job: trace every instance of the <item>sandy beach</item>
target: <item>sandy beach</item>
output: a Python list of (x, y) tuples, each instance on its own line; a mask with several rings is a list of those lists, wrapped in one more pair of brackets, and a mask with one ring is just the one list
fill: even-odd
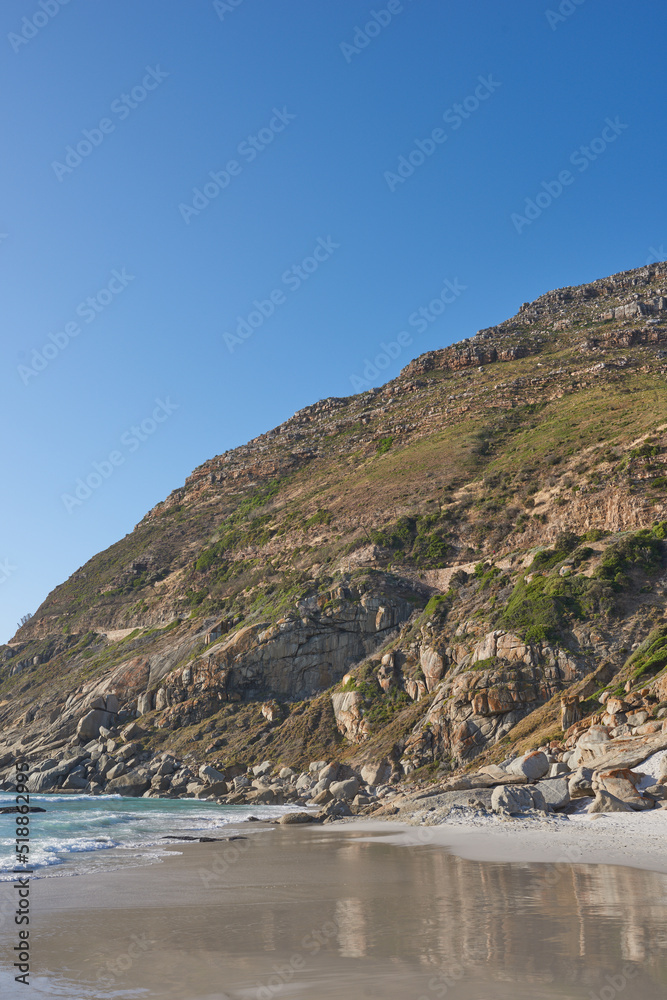
[[(359, 821), (322, 826), (238, 826), (243, 840), (174, 846), (157, 864), (87, 875), (42, 878), (33, 882), (33, 952), (31, 986), (36, 995), (48, 997), (149, 997), (197, 1000), (348, 997), (352, 1000), (375, 996), (405, 1000), (451, 996), (466, 998), (608, 997), (609, 982), (631, 984), (633, 997), (645, 1000), (663, 998), (667, 981), (667, 886), (663, 814), (650, 824), (644, 815), (582, 823), (496, 823), (493, 828), (473, 824), (427, 827)], [(2, 997), (25, 996), (25, 990), (14, 983), (5, 960), (1, 975)], [(11, 953), (13, 926), (6, 920), (1, 928), (3, 958)], [(633, 855), (628, 845), (631, 837), (642, 845)]]
[[(460, 858), (479, 861), (585, 864), (623, 866), (667, 874), (667, 810), (657, 810), (650, 813), (614, 813), (538, 819), (503, 818), (480, 815), (457, 822), (453, 819), (444, 824), (433, 825), (391, 824), (401, 829), (389, 835), (388, 842), (399, 844), (435, 844), (445, 847)], [(383, 828), (386, 824), (371, 824), (376, 828)]]

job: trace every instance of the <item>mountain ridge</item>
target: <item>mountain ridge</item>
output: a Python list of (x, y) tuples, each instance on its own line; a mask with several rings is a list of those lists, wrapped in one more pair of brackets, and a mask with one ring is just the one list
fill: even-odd
[[(220, 734), (231, 758), (251, 759), (271, 747), (290, 764), (316, 750), (353, 760), (371, 754), (387, 756), (407, 772), (433, 765), (458, 767), (503, 745), (534, 716), (536, 732), (559, 699), (601, 668), (606, 685), (624, 670), (627, 658), (664, 620), (664, 523), (667, 518), (666, 429), (667, 263), (657, 263), (582, 285), (547, 292), (505, 321), (456, 344), (416, 357), (383, 387), (312, 403), (267, 433), (201, 464), (124, 538), (92, 558), (49, 596), (0, 653), (0, 727), (7, 747), (19, 736), (35, 743), (74, 739), (85, 708), (113, 694), (125, 721), (140, 716), (154, 744), (200, 755), (203, 732)], [(578, 702), (548, 724), (555, 738), (580, 711)]]

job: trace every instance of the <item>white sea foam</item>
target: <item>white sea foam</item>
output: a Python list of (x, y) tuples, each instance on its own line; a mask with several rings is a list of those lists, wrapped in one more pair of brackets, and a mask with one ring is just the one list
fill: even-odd
[[(125, 864), (131, 860), (143, 864), (163, 857), (165, 846), (179, 843), (177, 839), (164, 838), (211, 836), (231, 824), (241, 823), (251, 815), (268, 819), (285, 812), (286, 808), (265, 806), (255, 809), (235, 806), (229, 807), (193, 799), (147, 799), (116, 796), (56, 795), (31, 795), (30, 803), (47, 811), (30, 814), (30, 865), (37, 872), (44, 874), (54, 868), (62, 868), (62, 874), (71, 874), (80, 869), (82, 862), (89, 871), (93, 857), (116, 848), (114, 858)], [(11, 880), (16, 861), (14, 815), (0, 815), (0, 881)], [(0, 807), (15, 804), (14, 795), (0, 792)], [(77, 855), (77, 865), (72, 864)]]

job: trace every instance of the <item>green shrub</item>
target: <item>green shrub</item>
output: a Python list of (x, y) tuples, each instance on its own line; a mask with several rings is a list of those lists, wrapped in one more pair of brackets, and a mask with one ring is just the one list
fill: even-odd
[(537, 577), (528, 583), (522, 579), (516, 585), (502, 616), (502, 623), (511, 630), (518, 633), (528, 642), (538, 642), (554, 638), (559, 634), (562, 620), (561, 611), (555, 598), (545, 590), (549, 579), (545, 577)]
[(575, 567), (577, 567), (597, 554), (594, 550), (587, 546), (583, 546), (575, 551), (572, 557), (572, 562)]
[(635, 653), (629, 658), (628, 665), (634, 666), (632, 676), (636, 680), (643, 676), (654, 676), (667, 666), (667, 626), (663, 625), (651, 631), (647, 639)]
[(430, 598), (424, 610), (424, 615), (429, 616), (449, 610), (451, 603), (452, 593), (450, 589), (446, 594), (440, 595), (435, 595)]
[(305, 528), (318, 525), (330, 525), (332, 518), (331, 512), (325, 509), (318, 509), (316, 513), (306, 520), (304, 523)]
[(663, 563), (663, 548), (660, 540), (652, 529), (643, 529), (627, 535), (610, 545), (605, 552), (595, 574), (598, 578), (612, 582), (616, 588), (624, 588), (630, 585), (629, 572), (635, 568), (650, 574), (658, 570)]
[(649, 460), (659, 454), (661, 450), (660, 446), (651, 443), (647, 441), (643, 445), (638, 448), (634, 449), (630, 452), (631, 457), (634, 458)]
[(392, 525), (380, 530), (371, 530), (370, 535), (371, 541), (375, 544), (395, 551), (410, 559), (420, 567), (437, 567), (442, 565), (451, 550), (449, 539), (450, 531), (447, 514), (403, 516)]
[(612, 586), (608, 582), (577, 576), (555, 577), (538, 576), (528, 583), (522, 578), (516, 585), (500, 618), (500, 624), (521, 635), (528, 642), (556, 640), (569, 619), (581, 619), (602, 612), (611, 613), (614, 609), (614, 598)]
[(608, 535), (609, 531), (603, 529), (599, 529), (595, 528), (588, 531), (582, 536), (582, 541), (589, 541), (594, 542), (598, 541)]
[(498, 657), (493, 656), (478, 661), (472, 665), (469, 669), (477, 671), (492, 669), (499, 664)]
[(531, 565), (531, 571), (547, 571), (565, 559), (572, 552), (577, 548), (580, 540), (578, 536), (570, 532), (564, 532), (557, 537), (553, 550), (544, 549), (537, 552)]
[(379, 440), (376, 447), (377, 454), (384, 454), (389, 451), (393, 443), (393, 437), (384, 437)]

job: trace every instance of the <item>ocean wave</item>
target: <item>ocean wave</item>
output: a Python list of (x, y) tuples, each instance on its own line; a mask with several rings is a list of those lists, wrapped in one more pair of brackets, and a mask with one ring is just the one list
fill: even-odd
[[(190, 799), (138, 799), (119, 796), (63, 795), (31, 795), (31, 804), (43, 805), (45, 812), (31, 814), (30, 833), (30, 865), (36, 872), (61, 867), (64, 873), (74, 874), (73, 856), (93, 855), (116, 848), (129, 860), (129, 855), (135, 855), (134, 861), (138, 860), (137, 852), (148, 851), (151, 861), (163, 856), (162, 849), (201, 835), (215, 836), (216, 832), (244, 822), (252, 816), (261, 819), (272, 819), (291, 808), (266, 806), (252, 809), (247, 806), (227, 806)], [(10, 816), (6, 816), (7, 824), (0, 824), (0, 881), (11, 880), (16, 863), (15, 854), (14, 825)], [(1, 795), (0, 802), (12, 800), (13, 796)], [(165, 837), (175, 838), (167, 843)]]

